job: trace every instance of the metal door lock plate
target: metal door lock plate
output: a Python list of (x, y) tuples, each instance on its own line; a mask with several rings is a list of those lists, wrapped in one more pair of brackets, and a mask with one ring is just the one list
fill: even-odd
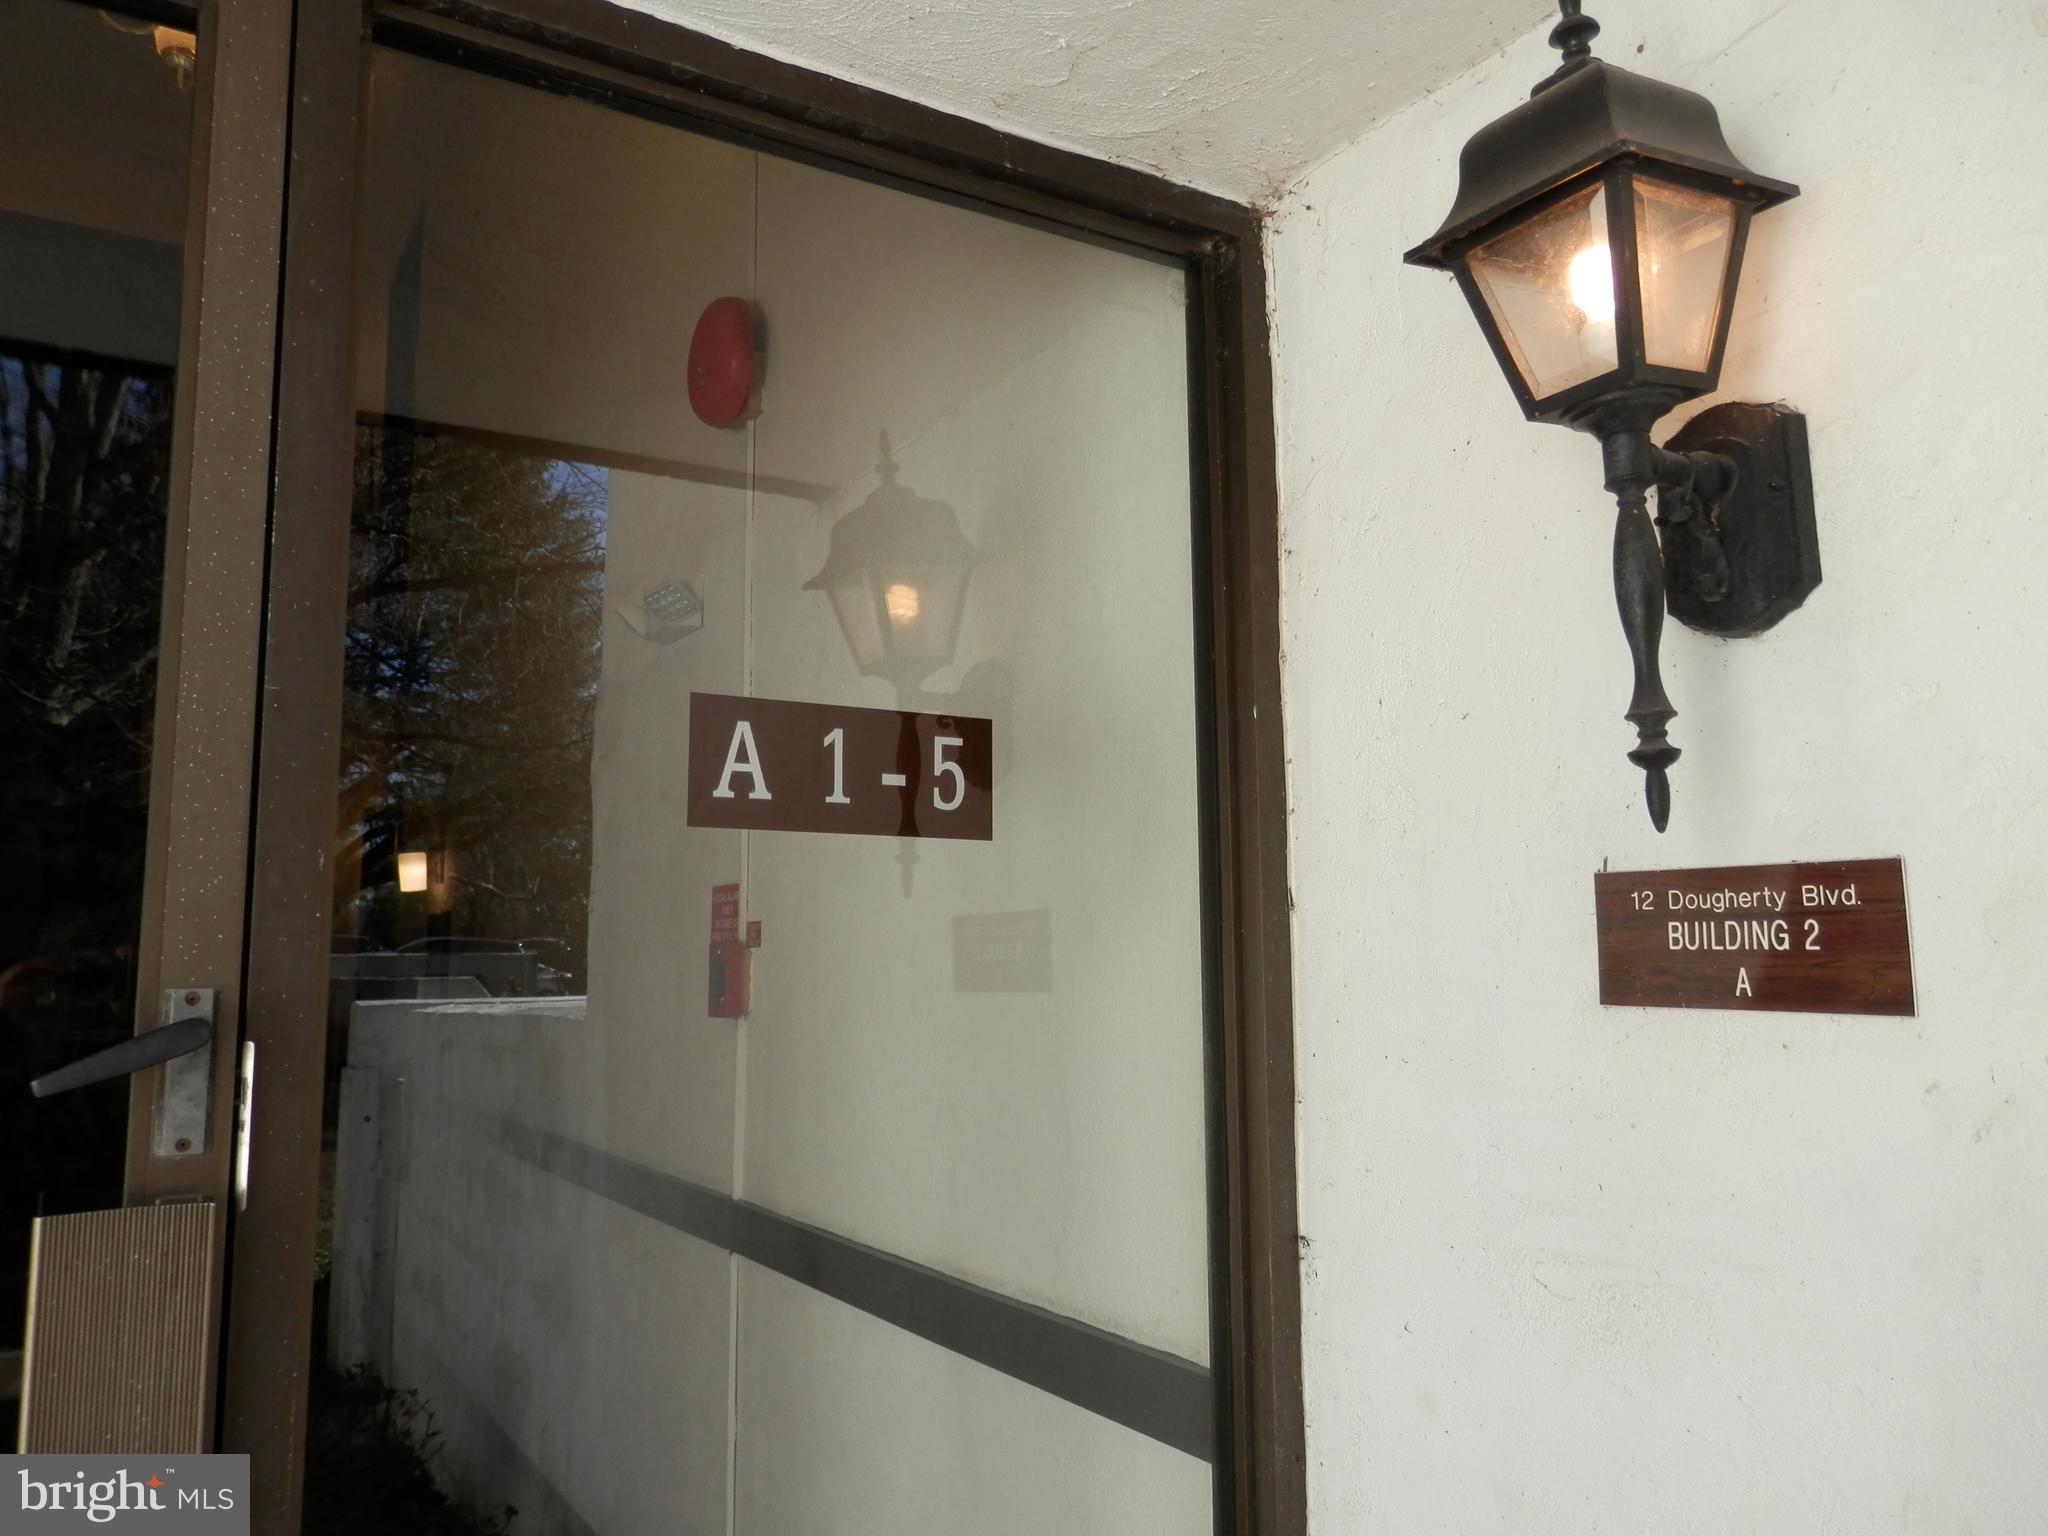
[[(213, 1051), (197, 1050), (164, 1062), (160, 1092), (154, 1115), (152, 1153), (159, 1158), (176, 1158), (202, 1155), (207, 1151), (213, 1075)], [(217, 1027), (217, 992), (214, 988), (168, 988), (163, 994), (159, 1028), (197, 1017)]]

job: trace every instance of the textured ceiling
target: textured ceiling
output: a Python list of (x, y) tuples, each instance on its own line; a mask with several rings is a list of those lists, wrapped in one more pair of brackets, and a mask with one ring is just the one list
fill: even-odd
[(1548, 0), (629, 0), (638, 7), (744, 47), (1085, 153), (1142, 168), (1234, 199), (1262, 204), (1317, 160), (1373, 122), (1455, 76), (1557, 13)]

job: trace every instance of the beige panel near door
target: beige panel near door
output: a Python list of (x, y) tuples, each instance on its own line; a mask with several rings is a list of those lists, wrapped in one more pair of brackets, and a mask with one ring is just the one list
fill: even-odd
[(205, 1450), (215, 1332), (211, 1293), (219, 1208), (210, 1203), (188, 1203), (43, 1218), (35, 1222), (25, 1363), (21, 1451), (64, 1453), (192, 1453)]

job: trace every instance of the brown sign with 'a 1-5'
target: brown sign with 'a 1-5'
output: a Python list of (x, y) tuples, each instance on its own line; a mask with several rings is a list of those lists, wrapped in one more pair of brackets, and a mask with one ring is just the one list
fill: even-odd
[(688, 825), (700, 827), (979, 840), (992, 840), (992, 723), (987, 719), (709, 694), (691, 694), (687, 776)]
[(1890, 859), (1595, 874), (1601, 1003), (1612, 1005), (1794, 1011), (1913, 1016), (1915, 1007), (1902, 862)]

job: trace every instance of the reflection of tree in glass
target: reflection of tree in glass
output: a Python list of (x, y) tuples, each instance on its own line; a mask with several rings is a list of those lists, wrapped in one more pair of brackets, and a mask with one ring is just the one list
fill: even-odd
[[(29, 1099), (28, 1080), (132, 1032), (164, 552), (172, 388), (167, 371), (52, 353), (27, 353), (0, 343), (0, 1352), (20, 1347), (30, 1217), (119, 1204), (127, 1103), (126, 1082), (109, 1083), (43, 1102)], [(8, 1433), (13, 1411), (0, 1399), (0, 1436)]]
[(172, 389), (167, 374), (72, 358), (36, 360), (0, 352), (0, 797), (0, 842), (7, 866), (0, 893), (0, 968), (49, 949), (106, 951), (133, 946), (138, 921), (162, 581)]
[[(457, 436), (368, 426), (359, 429), (349, 603), (336, 928), (394, 947), (419, 937), (556, 939), (565, 946), (542, 957), (581, 985), (586, 941), (591, 818), (590, 771), (601, 631), (605, 497), (604, 473)], [(438, 854), (436, 885), (420, 895), (398, 893), (394, 856), (406, 848)]]

